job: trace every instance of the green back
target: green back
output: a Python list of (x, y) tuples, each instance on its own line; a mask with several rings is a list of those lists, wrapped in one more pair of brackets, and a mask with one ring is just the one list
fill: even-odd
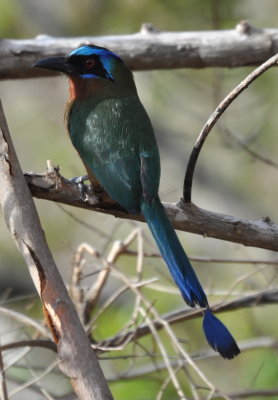
[(152, 126), (148, 116), (136, 93), (122, 97), (118, 96), (98, 96), (94, 95), (84, 100), (76, 100), (73, 104), (69, 113), (69, 131), (72, 142), (85, 164), (91, 169), (98, 180), (111, 197), (130, 212), (135, 213), (140, 212), (140, 202), (143, 195), (152, 198), (157, 197), (160, 177), (160, 167), (159, 154)]

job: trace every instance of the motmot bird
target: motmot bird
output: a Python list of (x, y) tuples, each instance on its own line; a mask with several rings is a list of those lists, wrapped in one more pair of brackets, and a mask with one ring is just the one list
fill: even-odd
[(142, 213), (174, 280), (187, 304), (191, 307), (198, 305), (203, 309), (203, 329), (208, 343), (226, 359), (231, 359), (238, 355), (240, 351), (235, 340), (224, 324), (211, 312), (206, 295), (172, 225), (168, 219), (158, 194), (160, 177), (160, 157), (151, 121), (138, 96), (132, 72), (118, 55), (107, 49), (92, 45), (78, 47), (65, 57), (53, 57), (40, 60), (35, 65), (36, 67), (63, 72), (68, 76), (70, 97), (66, 112), (66, 121), (71, 141), (79, 154), (87, 170), (93, 187), (97, 181), (103, 187), (110, 197), (132, 214)]

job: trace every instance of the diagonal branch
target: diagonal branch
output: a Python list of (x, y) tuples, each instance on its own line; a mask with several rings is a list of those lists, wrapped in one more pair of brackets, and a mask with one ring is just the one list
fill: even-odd
[(2, 348), (0, 348), (0, 398), (3, 400), (8, 400), (8, 395), (6, 381), (4, 364), (2, 354)]
[[(216, 305), (212, 307), (214, 313), (224, 312), (233, 310), (270, 304), (278, 304), (278, 289), (271, 289), (271, 290), (260, 292), (242, 297), (234, 300)], [(97, 345), (96, 347), (113, 349), (113, 347), (117, 347), (128, 341), (129, 337), (135, 340), (149, 334), (150, 334), (150, 328), (148, 324), (144, 323), (139, 326), (134, 330), (119, 334), (111, 338), (105, 340)], [(181, 310), (175, 311), (161, 316), (160, 320), (154, 320), (153, 324), (157, 330), (164, 328), (164, 324), (161, 323), (162, 320), (167, 322), (170, 326), (203, 315), (201, 310), (192, 311), (191, 309), (183, 309)]]
[(248, 144), (246, 143), (236, 135), (233, 133), (227, 128), (222, 128), (227, 135), (229, 137), (230, 137), (237, 146), (242, 149), (248, 154), (256, 160), (257, 160), (267, 165), (276, 169), (277, 171), (278, 167), (278, 163), (270, 158), (265, 156), (250, 148)]
[[(269, 398), (273, 398), (273, 399), (277, 398), (278, 394), (278, 388), (273, 388), (275, 389), (261, 389), (247, 390), (239, 391), (231, 393), (228, 395), (229, 399), (233, 399), (237, 400), (242, 399), (254, 399), (258, 397), (259, 399), (264, 398), (264, 399)], [(216, 395), (211, 398), (212, 399), (217, 400), (221, 400), (222, 398), (218, 396), (220, 395)]]
[(34, 203), (18, 162), (9, 132), (2, 107), (0, 102), (0, 201), (7, 225), (18, 248), (26, 262), (35, 285), (43, 303), (43, 307), (50, 330), (57, 345), (60, 367), (66, 375), (70, 377), (75, 390), (80, 399), (88, 400), (92, 399), (113, 399), (111, 395), (95, 354), (91, 347), (88, 339), (82, 326), (59, 273), (47, 244), (45, 238)]

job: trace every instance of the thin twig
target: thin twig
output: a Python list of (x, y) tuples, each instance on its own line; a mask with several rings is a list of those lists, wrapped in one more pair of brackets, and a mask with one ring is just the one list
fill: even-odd
[(136, 295), (141, 297), (142, 301), (149, 310), (150, 310), (157, 320), (161, 321), (160, 322), (166, 330), (168, 334), (171, 338), (174, 343), (176, 348), (179, 349), (180, 353), (187, 359), (189, 363), (201, 378), (208, 386), (209, 387), (214, 390), (215, 388), (214, 387), (208, 380), (192, 360), (187, 354), (181, 347), (167, 322), (161, 318), (159, 314), (152, 305), (141, 293), (134, 285), (131, 285), (127, 278), (121, 273), (114, 268), (111, 267), (111, 270), (114, 276), (126, 283), (126, 284), (130, 286), (131, 289)]
[(146, 320), (146, 323), (150, 326), (150, 330), (155, 340), (155, 341), (159, 348), (164, 361), (166, 367), (169, 373), (169, 378), (172, 382), (174, 387), (175, 388), (178, 395), (181, 400), (185, 400), (187, 399), (185, 396), (177, 379), (175, 372), (172, 367), (166, 350), (165, 347), (162, 342), (154, 325), (153, 326), (153, 321), (149, 317), (143, 307), (140, 307), (139, 310), (142, 315)]
[[(44, 388), (43, 387), (40, 381), (40, 379), (44, 377), (44, 376), (38, 379), (37, 374), (38, 369), (36, 367), (35, 371), (30, 364), (28, 359), (25, 359), (27, 369), (35, 380), (32, 384), (28, 386), (28, 388), (33, 386), (37, 387), (39, 392), (43, 394), (47, 400), (57, 400)], [(49, 371), (54, 373), (57, 371)], [(47, 372), (45, 374), (45, 376), (49, 373)], [(46, 370), (44, 368), (44, 373)]]
[(13, 310), (7, 308), (1, 307), (0, 308), (0, 313), (1, 313), (10, 317), (20, 322), (25, 325), (30, 326), (36, 330), (38, 332), (45, 337), (50, 337), (50, 334), (48, 330), (39, 323), (33, 319), (27, 316)]
[(6, 383), (5, 371), (4, 364), (2, 356), (2, 350), (0, 347), (0, 396), (1, 400), (8, 400), (8, 395)]
[(82, 226), (86, 228), (91, 232), (93, 232), (97, 234), (99, 236), (104, 238), (108, 238), (109, 236), (108, 234), (97, 227), (96, 224), (90, 224), (87, 222), (77, 217), (72, 213), (70, 212), (64, 207), (60, 204), (58, 202), (57, 206), (67, 215), (76, 222)]
[(57, 352), (57, 347), (55, 343), (49, 340), (41, 340), (35, 339), (37, 340), (22, 340), (15, 342), (8, 343), (4, 345), (0, 346), (0, 350), (3, 351), (24, 347), (38, 347), (51, 350), (55, 352)]
[(5, 363), (5, 367), (7, 371), (10, 368), (16, 366), (14, 365), (19, 365), (19, 361), (27, 359), (25, 358), (30, 352), (30, 348), (23, 348), (19, 351), (13, 352), (11, 356), (7, 362)]
[(225, 295), (222, 300), (223, 303), (225, 303), (235, 290), (241, 283), (246, 281), (248, 280), (255, 275), (265, 270), (266, 269), (268, 269), (268, 266), (264, 266), (262, 267), (254, 270), (250, 272), (248, 272), (241, 276), (233, 282)]
[(253, 150), (243, 141), (233, 133), (227, 128), (223, 128), (224, 132), (230, 137), (231, 137), (238, 146), (243, 149), (256, 160), (258, 160), (269, 166), (274, 167), (277, 171), (278, 167), (278, 163), (274, 161), (269, 158), (262, 155)]
[[(106, 264), (109, 269), (111, 274), (124, 283), (126, 287), (133, 291), (136, 297), (140, 297), (142, 306), (139, 307), (140, 313), (143, 314), (147, 322), (146, 324), (157, 342), (157, 336), (156, 331), (158, 326), (156, 321), (159, 321), (160, 325), (164, 327), (167, 334), (171, 340), (174, 350), (181, 354), (183, 358), (187, 360), (188, 365), (192, 367), (197, 374), (203, 381), (211, 391), (211, 393), (216, 393), (217, 390), (182, 347), (171, 329), (169, 324), (164, 320), (160, 316), (153, 305), (143, 296), (136, 284), (132, 283), (126, 276), (117, 270), (111, 262), (112, 259), (116, 260), (121, 253), (122, 255), (123, 246), (117, 241), (112, 248), (112, 255), (110, 251), (110, 260), (102, 259), (104, 264)], [(121, 342), (120, 349), (123, 350), (124, 346), (137, 336), (136, 331), (129, 335), (125, 335), (125, 340)], [(182, 396), (182, 392), (180, 392), (179, 385), (177, 386), (176, 380), (172, 368), (171, 371), (167, 368), (171, 377), (171, 379), (180, 396)], [(123, 242), (127, 247), (134, 239), (136, 235), (134, 231)], [(160, 350), (163, 356), (166, 365), (168, 365), (168, 361), (164, 358), (168, 356), (160, 345)], [(94, 347), (102, 349), (106, 347), (104, 342)], [(155, 319), (154, 321), (150, 318), (145, 310), (145, 308), (152, 314)], [(89, 254), (94, 250), (92, 249)]]
[[(269, 289), (271, 290), (254, 293), (225, 303), (223, 303), (212, 306), (214, 313), (224, 312), (239, 309), (269, 304), (278, 304), (278, 289)], [(181, 309), (183, 310), (174, 311), (167, 314), (161, 315), (160, 319), (153, 321), (157, 329), (161, 329), (165, 326), (161, 322), (162, 319), (170, 325), (176, 324), (189, 319), (200, 317), (202, 313), (201, 310)], [(130, 336), (134, 337), (134, 339), (138, 339), (150, 333), (149, 325), (143, 324), (136, 328), (136, 330), (132, 330), (124, 334), (120, 334), (103, 341), (101, 345), (109, 347), (118, 346)]]
[(183, 201), (186, 203), (191, 203), (192, 184), (194, 171), (196, 166), (197, 160), (203, 145), (207, 137), (219, 118), (233, 101), (254, 81), (261, 75), (270, 68), (277, 63), (278, 59), (278, 53), (270, 58), (265, 62), (257, 68), (250, 74), (235, 88), (231, 91), (217, 107), (211, 115), (201, 131), (196, 141), (193, 149), (190, 155), (189, 160), (186, 171), (184, 180), (183, 193)]
[[(278, 265), (278, 260), (269, 260), (247, 259), (240, 259), (222, 258), (218, 257), (216, 258), (209, 256), (191, 256), (190, 255), (189, 260), (193, 262), (210, 263), (233, 264), (253, 264)], [(157, 252), (158, 253), (152, 252), (144, 252), (143, 255), (146, 258), (161, 258), (161, 254)], [(132, 250), (126, 249), (124, 253), (125, 254), (131, 256), (136, 256), (136, 258), (138, 254), (137, 252)]]
[[(130, 285), (125, 285), (121, 287), (108, 298), (101, 306), (90, 322), (86, 329), (88, 333), (94, 330), (94, 325), (95, 325), (97, 321), (108, 308), (123, 294), (127, 291), (130, 290)], [(138, 288), (148, 285), (157, 280), (156, 278), (153, 278), (146, 281), (142, 281), (133, 283), (134, 286)], [(131, 322), (129, 322), (128, 325), (131, 325)], [(133, 317), (130, 319), (133, 320)]]
[[(87, 244), (82, 255), (84, 258), (84, 252), (91, 254), (98, 254), (97, 258), (110, 270), (110, 274), (123, 282), (124, 286), (118, 290), (108, 302), (111, 304), (111, 299), (114, 301), (123, 291), (130, 290), (134, 292), (135, 298), (140, 297), (140, 302), (136, 301), (138, 305), (137, 312), (144, 316), (145, 322), (134, 330), (126, 332), (115, 337), (116, 342), (106, 340), (98, 344), (94, 344), (93, 347), (101, 351), (116, 350), (124, 350), (130, 341), (135, 342), (142, 335), (138, 334), (144, 326), (152, 335), (160, 350), (164, 363), (164, 368), (168, 371), (171, 381), (178, 392), (180, 386), (176, 386), (175, 368), (185, 367), (190, 365), (193, 369), (205, 382), (209, 390), (209, 394), (207, 398), (211, 399), (219, 395), (218, 390), (208, 381), (206, 376), (202, 372), (195, 363), (195, 361), (217, 356), (211, 350), (196, 356), (189, 356), (180, 344), (170, 326), (176, 320), (170, 314), (163, 316), (159, 315), (155, 308), (142, 294), (139, 289), (143, 282), (133, 282), (123, 274), (116, 269), (115, 265), (101, 257), (103, 256)], [(271, 301), (278, 302), (278, 290), (272, 289), (265, 293), (253, 294), (229, 303), (221, 304), (214, 307), (216, 311), (227, 309), (232, 306), (234, 307), (238, 306), (255, 305), (265, 302)], [(112, 248), (109, 256), (110, 260), (116, 260), (121, 254), (125, 254), (129, 252), (128, 246), (137, 238), (134, 230), (125, 241), (121, 242), (117, 241)], [(176, 352), (182, 356), (177, 362), (173, 361), (166, 351), (165, 353), (160, 344), (160, 339), (157, 331), (163, 328), (170, 339)], [(278, 342), (268, 338), (266, 340), (254, 342), (250, 341), (240, 344), (243, 350), (259, 347), (271, 347), (276, 348)], [(193, 384), (192, 378), (188, 377), (194, 399), (197, 399), (199, 386)], [(183, 311), (183, 319), (195, 317), (201, 312), (191, 311)], [(120, 380), (124, 378), (129, 378), (129, 369), (125, 373), (111, 379), (114, 380)], [(136, 253), (141, 257), (143, 256), (143, 248), (140, 244), (140, 251)], [(156, 363), (152, 370), (154, 372), (160, 369)], [(222, 394), (221, 398), (229, 399), (232, 397)], [(133, 353), (130, 357), (133, 361), (137, 354)], [(163, 394), (163, 390), (157, 395), (159, 396)], [(131, 374), (131, 377), (136, 378), (135, 374)], [(121, 336), (123, 340), (118, 340)], [(156, 354), (151, 355), (156, 358)], [(142, 271), (140, 267), (138, 272)]]
[(11, 391), (10, 396), (11, 397), (18, 393), (24, 389), (32, 385), (37, 382), (45, 376), (47, 375), (58, 365), (59, 361), (57, 358), (53, 363), (52, 363), (45, 369), (43, 373), (27, 382), (22, 385)]
[[(163, 319), (152, 305), (141, 293), (137, 288), (130, 284), (130, 283), (124, 275), (115, 269), (111, 267), (111, 271), (113, 275), (124, 282), (128, 285), (130, 285), (131, 290), (138, 296), (140, 296), (144, 304), (151, 312), (155, 318), (155, 321), (152, 321), (152, 324), (157, 321), (159, 321), (159, 323), (165, 330), (171, 340), (173, 348), (180, 353), (187, 362), (199, 376), (208, 387), (211, 391), (211, 393), (216, 393), (219, 391), (215, 387), (210, 381), (204, 374), (192, 359), (183, 348), (177, 339), (175, 335), (167, 321)], [(227, 397), (223, 394), (223, 398), (227, 399)], [(156, 330), (158, 325), (155, 325)], [(151, 332), (151, 328), (149, 327), (149, 328)]]
[[(234, 400), (241, 399), (248, 399), (248, 398), (252, 399), (256, 397), (262, 398), (264, 399), (273, 397), (277, 399), (278, 393), (278, 388), (274, 389), (264, 389), (250, 390), (246, 390), (235, 392), (230, 393), (229, 396), (230, 399), (236, 399)], [(218, 395), (212, 397), (213, 400), (223, 400), (221, 399), (223, 398)]]
[[(144, 377), (148, 377), (152, 374), (161, 371), (165, 370), (166, 367), (164, 362), (160, 362), (153, 366), (152, 364), (146, 365), (141, 365), (130, 372), (124, 375), (119, 374), (114, 377), (108, 377), (109, 381), (131, 380), (136, 378), (141, 379)], [(241, 352), (249, 351), (264, 348), (271, 349), (274, 351), (278, 351), (278, 342), (275, 338), (267, 337), (262, 337), (258, 338), (238, 342)], [(203, 360), (212, 360), (220, 357), (215, 351), (209, 349), (209, 350), (203, 353), (199, 353), (191, 355), (192, 359), (196, 361)], [(147, 354), (135, 356), (133, 353), (129, 355), (107, 356), (100, 356), (99, 359), (104, 361), (106, 360), (110, 361), (120, 359), (120, 360), (137, 357), (138, 358), (144, 358), (148, 356)], [(182, 359), (177, 356), (169, 356), (173, 368), (187, 365), (187, 361)], [(156, 358), (162, 358), (161, 354), (156, 353), (152, 356)]]
[[(88, 323), (90, 314), (98, 300), (102, 290), (109, 276), (110, 270), (106, 267), (100, 272), (97, 280), (93, 286), (89, 291), (86, 296), (86, 300), (84, 310), (84, 316), (83, 316), (85, 323)], [(138, 228), (133, 230), (127, 238), (123, 241), (118, 240), (114, 242), (112, 247), (107, 257), (108, 265), (115, 263), (117, 259), (120, 255), (124, 254), (126, 250), (139, 234)], [(94, 256), (97, 256), (98, 253), (89, 245), (83, 243), (83, 247), (79, 246), (80, 250), (85, 251)]]

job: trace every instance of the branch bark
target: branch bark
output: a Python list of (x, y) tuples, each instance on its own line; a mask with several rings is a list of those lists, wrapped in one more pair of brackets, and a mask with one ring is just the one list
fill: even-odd
[(88, 339), (82, 326), (55, 264), (54, 260), (46, 242), (32, 197), (23, 175), (14, 150), (2, 107), (0, 102), (0, 201), (7, 225), (18, 248), (25, 260), (37, 290), (41, 297), (46, 318), (53, 337), (57, 345), (58, 354), (60, 361), (60, 367), (65, 374), (70, 377), (75, 391), (80, 399), (89, 400), (102, 399), (111, 400), (112, 397), (94, 352), (91, 347)]
[(32, 69), (31, 66), (34, 62), (43, 57), (66, 54), (81, 45), (92, 43), (101, 46), (107, 47), (121, 56), (132, 70), (166, 69), (177, 68), (232, 67), (258, 65), (274, 55), (278, 50), (278, 29), (260, 29), (252, 27), (248, 22), (242, 21), (233, 30), (210, 31), (174, 32), (161, 32), (156, 30), (149, 24), (144, 24), (138, 33), (127, 35), (91, 37), (58, 38), (41, 35), (34, 39), (17, 40), (13, 39), (2, 39), (0, 43), (0, 79), (25, 78), (51, 75), (52, 74), (41, 69)]
[[(240, 298), (218, 304), (211, 306), (215, 314), (223, 312), (239, 310), (247, 308), (278, 304), (278, 289), (270, 289), (265, 291), (257, 292), (253, 294), (248, 294)], [(150, 327), (148, 323), (144, 322), (133, 330), (133, 329), (127, 331), (106, 339), (93, 345), (96, 351), (103, 353), (123, 345), (130, 341), (128, 340), (135, 341), (151, 333)], [(153, 323), (156, 329), (159, 330), (164, 328), (164, 326), (161, 322), (161, 320), (165, 320), (170, 325), (174, 325), (192, 319), (197, 318), (202, 315), (202, 310), (180, 309), (161, 315), (160, 321), (154, 319)], [(14, 342), (1, 346), (1, 351), (12, 349), (25, 346), (34, 347), (40, 347), (51, 350), (55, 352), (56, 348), (52, 342), (45, 340), (23, 340), (25, 341)], [(218, 356), (216, 353), (211, 353), (214, 354)]]
[(278, 54), (276, 54), (253, 71), (224, 98), (211, 115), (206, 123), (202, 129), (195, 143), (189, 158), (185, 175), (183, 189), (183, 199), (185, 203), (190, 203), (192, 195), (192, 186), (193, 176), (197, 161), (204, 143), (215, 124), (225, 111), (238, 96), (254, 81), (261, 75), (273, 66), (277, 64), (278, 60)]
[[(251, 221), (246, 219), (214, 212), (202, 209), (192, 203), (186, 204), (181, 201), (178, 203), (163, 203), (169, 218), (174, 227), (179, 230), (198, 234), (207, 237), (211, 237), (253, 247), (263, 248), (269, 250), (278, 251), (278, 225), (273, 223), (268, 216), (258, 221)], [(132, 215), (127, 213), (116, 203), (101, 194), (89, 196), (87, 195), (83, 196), (77, 186), (64, 178), (54, 169), (42, 175), (31, 173), (25, 173), (25, 177), (33, 196), (37, 198), (53, 201), (69, 205), (112, 215), (121, 218), (143, 221), (142, 215)]]
[[(249, 295), (246, 295), (240, 298), (216, 305), (212, 307), (214, 313), (218, 313), (237, 310), (245, 308), (263, 306), (271, 304), (278, 304), (278, 289), (271, 289), (269, 290), (260, 292)], [(120, 346), (127, 342), (131, 337), (133, 341), (151, 333), (150, 326), (146, 323), (144, 323), (134, 329), (117, 335), (111, 338), (105, 339), (95, 347), (100, 349), (107, 348), (111, 348)], [(160, 322), (163, 320), (172, 325), (191, 319), (198, 317), (202, 315), (202, 310), (182, 309), (162, 315), (160, 321), (154, 320), (153, 323), (156, 329), (159, 330), (164, 328), (164, 325)]]

